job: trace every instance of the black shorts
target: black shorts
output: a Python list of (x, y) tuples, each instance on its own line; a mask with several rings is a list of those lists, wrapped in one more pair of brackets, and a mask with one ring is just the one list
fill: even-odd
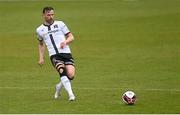
[(72, 57), (71, 53), (61, 53), (57, 54), (50, 56), (51, 61), (54, 67), (56, 64), (56, 63), (61, 62), (66, 65), (71, 65), (75, 66), (73, 57)]

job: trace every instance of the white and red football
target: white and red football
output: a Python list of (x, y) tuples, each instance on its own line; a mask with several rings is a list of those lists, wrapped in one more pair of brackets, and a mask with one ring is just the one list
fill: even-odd
[(122, 96), (122, 98), (125, 103), (129, 105), (133, 105), (136, 101), (136, 96), (134, 92), (132, 91), (126, 91)]

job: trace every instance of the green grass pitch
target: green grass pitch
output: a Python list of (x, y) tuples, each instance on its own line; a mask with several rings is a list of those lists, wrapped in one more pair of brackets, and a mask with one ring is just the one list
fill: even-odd
[[(96, 113), (100, 114), (141, 113), (180, 113), (180, 0), (58, 0), (54, 1), (32, 0), (0, 0), (0, 82), (0, 114), (7, 113), (26, 113), (30, 114), (37, 113), (64, 113), (81, 114)], [(51, 65), (47, 51), (45, 59), (47, 63), (42, 67), (37, 66), (38, 56), (38, 42), (35, 33), (35, 29), (42, 23), (41, 12), (43, 6), (53, 6), (55, 9), (56, 19), (64, 21), (68, 26), (75, 36), (75, 41), (71, 44), (71, 48), (76, 61), (76, 66), (77, 70), (76, 77), (72, 83), (75, 94), (77, 98), (75, 102), (69, 102), (66, 92), (63, 90), (61, 98), (57, 100), (53, 99), (55, 87), (59, 80), (58, 74)], [(125, 105), (121, 99), (121, 95), (127, 90), (133, 90), (137, 96), (137, 103), (132, 106)]]

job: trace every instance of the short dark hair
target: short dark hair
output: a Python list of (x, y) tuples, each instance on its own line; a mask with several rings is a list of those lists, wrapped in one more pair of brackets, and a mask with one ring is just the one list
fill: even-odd
[(54, 10), (54, 8), (49, 6), (45, 6), (47, 7), (44, 7), (42, 13), (43, 11), (43, 15), (46, 11)]

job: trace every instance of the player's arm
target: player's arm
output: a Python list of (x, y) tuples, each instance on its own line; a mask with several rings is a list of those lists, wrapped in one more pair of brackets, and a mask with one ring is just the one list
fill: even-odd
[(70, 31), (69, 33), (65, 35), (66, 39), (65, 41), (61, 43), (61, 48), (63, 49), (65, 46), (66, 45), (71, 43), (74, 39), (74, 37), (72, 33)]
[(69, 32), (70, 33), (66, 34), (66, 41), (65, 39), (66, 44), (67, 44), (71, 43), (74, 39), (74, 38), (73, 34)]
[(39, 59), (38, 63), (39, 65), (43, 65), (44, 64), (44, 60), (45, 50), (45, 46), (43, 41), (39, 41), (38, 47), (39, 49)]

